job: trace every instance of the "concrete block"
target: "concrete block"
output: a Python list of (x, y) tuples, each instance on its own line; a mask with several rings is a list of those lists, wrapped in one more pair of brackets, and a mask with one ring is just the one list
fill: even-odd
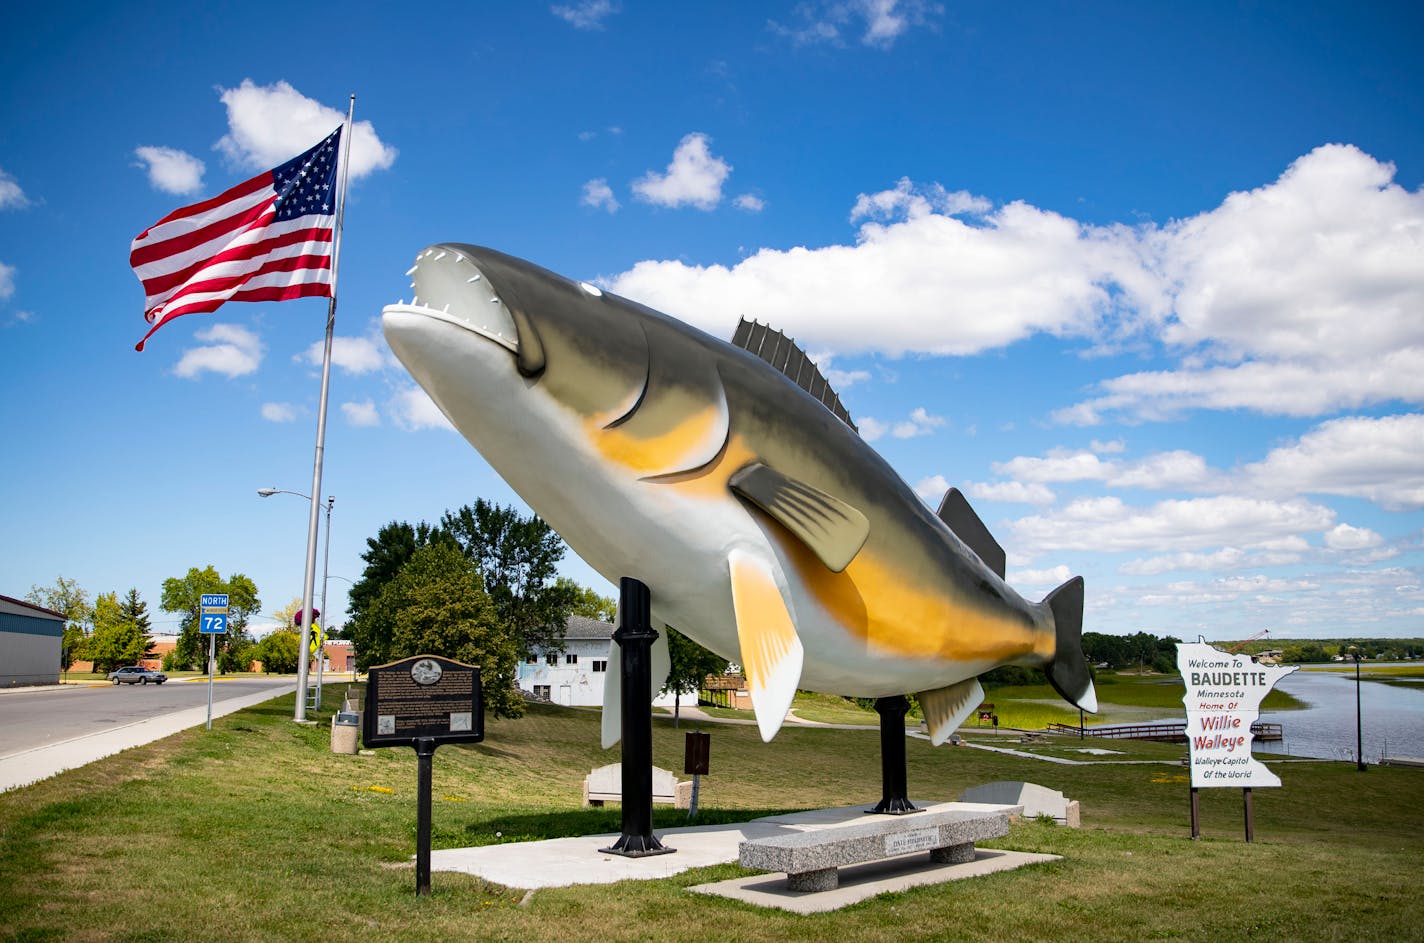
[(1080, 828), (1080, 809), (1078, 801), (1067, 799), (1063, 793), (1032, 783), (1016, 781), (997, 781), (970, 788), (961, 795), (960, 801), (990, 804), (1017, 805), (1024, 807), (1022, 813), (1025, 818), (1034, 818), (1045, 813), (1069, 827)]

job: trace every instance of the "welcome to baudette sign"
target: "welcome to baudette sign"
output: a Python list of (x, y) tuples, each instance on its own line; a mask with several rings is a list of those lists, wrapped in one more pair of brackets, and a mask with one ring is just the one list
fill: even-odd
[(1258, 719), (1262, 699), (1280, 679), (1299, 668), (1254, 663), (1249, 656), (1228, 653), (1211, 646), (1200, 636), (1197, 643), (1178, 643), (1178, 667), (1186, 687), (1185, 699), (1192, 787), (1279, 787), (1282, 781), (1251, 754), (1252, 724)]

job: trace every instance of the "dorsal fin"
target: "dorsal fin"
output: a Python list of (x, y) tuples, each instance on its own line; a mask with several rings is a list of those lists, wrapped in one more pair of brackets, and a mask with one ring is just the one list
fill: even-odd
[(858, 432), (857, 427), (837, 395), (815, 365), (791, 338), (765, 324), (741, 318), (731, 342), (735, 346), (755, 354), (816, 398), (848, 426)]
[(950, 528), (981, 560), (1003, 580), (1006, 572), (1006, 555), (958, 488), (950, 488), (943, 498), (937, 514)]

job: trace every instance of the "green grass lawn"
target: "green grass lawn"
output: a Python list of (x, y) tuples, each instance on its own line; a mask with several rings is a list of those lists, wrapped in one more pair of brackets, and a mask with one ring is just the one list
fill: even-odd
[[(354, 757), (329, 753), (327, 725), (294, 725), (290, 695), (215, 721), (211, 733), (198, 728), (0, 796), (0, 941), (117, 940), (567, 941), (571, 933), (601, 940), (871, 941), (942, 940), (1417, 940), (1424, 913), (1417, 877), (1424, 850), (1424, 771), (1322, 762), (1279, 763), (1284, 788), (1256, 791), (1256, 843), (1242, 842), (1240, 791), (1202, 790), (1204, 841), (1189, 841), (1187, 775), (1167, 746), (1081, 741), (1167, 763), (1065, 766), (980, 750), (907, 742), (911, 794), (920, 799), (951, 799), (970, 786), (1001, 779), (1035, 781), (1082, 801), (1082, 830), (1023, 821), (997, 846), (1063, 855), (1061, 862), (874, 899), (832, 914), (801, 917), (684, 892), (687, 886), (746, 873), (734, 865), (698, 869), (666, 880), (540, 890), (521, 906), (522, 892), (438, 871), (430, 898), (414, 897), (415, 757), (407, 748)], [(484, 744), (441, 748), (434, 759), (433, 844), (435, 848), (618, 830), (618, 809), (580, 809), (580, 783), (586, 772), (619, 756), (599, 749), (598, 713), (533, 704), (522, 720), (489, 720)], [(702, 822), (879, 799), (878, 732), (787, 726), (770, 745), (762, 743), (755, 726), (713, 726), (710, 775), (702, 779)], [(654, 762), (680, 769), (684, 731), (661, 716), (654, 723)], [(657, 828), (683, 823), (686, 813), (659, 808)]]

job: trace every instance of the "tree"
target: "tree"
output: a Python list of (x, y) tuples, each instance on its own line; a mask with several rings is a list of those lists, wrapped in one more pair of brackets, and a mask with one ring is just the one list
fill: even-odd
[(667, 627), (670, 662), (670, 671), (662, 692), (674, 692), (674, 718), (676, 727), (680, 719), (680, 695), (699, 691), (708, 675), (725, 673), (729, 662), (690, 639), (671, 627)]
[(224, 581), (214, 567), (210, 565), (203, 569), (191, 568), (184, 577), (165, 579), (159, 608), (164, 611), (181, 614), (180, 633), (172, 655), (164, 661), (178, 669), (191, 669), (206, 659), (206, 647), (199, 631), (201, 595), (223, 592), (229, 596), (228, 633), (216, 638), (219, 653), (228, 655), (218, 659), (218, 668), (224, 672), (240, 661), (244, 649), (251, 645), (252, 640), (246, 631), (247, 620), (261, 608), (257, 587), (249, 578), (239, 572)]
[(418, 548), (368, 607), (362, 621), (368, 634), (369, 649), (357, 648), (367, 665), (423, 654), (437, 655), (480, 666), (484, 704), (497, 717), (517, 717), (523, 715), (523, 701), (515, 689), (515, 675), (520, 659), (519, 649), (501, 622), (476, 566), (456, 546), (443, 540)]
[(96, 601), (94, 616), (94, 631), (88, 642), (86, 653), (96, 672), (105, 672), (124, 665), (133, 664), (146, 657), (153, 647), (146, 604), (139, 598), (136, 588), (132, 588), (121, 603), (113, 592), (100, 595)]
[(439, 529), (454, 539), (477, 568), (501, 622), (512, 631), (520, 655), (527, 657), (537, 651), (550, 652), (562, 650), (567, 618), (575, 602), (577, 585), (569, 581), (558, 581), (556, 568), (566, 549), (561, 537), (537, 516), (524, 517), (515, 509), (477, 499), (475, 504), (443, 515)]
[(60, 671), (68, 671), (75, 661), (88, 659), (87, 649), (88, 639), (83, 630), (77, 626), (66, 625), (62, 638)]
[(67, 579), (60, 574), (53, 586), (45, 587), (33, 585), (25, 597), (26, 601), (65, 615), (67, 627), (77, 628), (87, 637), (93, 620), (94, 610), (89, 600), (89, 595), (76, 581)]
[[(299, 666), (300, 636), (295, 630), (280, 628), (268, 634), (256, 645), (255, 655), (262, 663), (264, 673), (290, 674), (296, 672)], [(300, 599), (294, 608), (300, 608)]]
[(617, 614), (617, 601), (613, 598), (600, 595), (591, 589), (580, 585), (565, 577), (560, 577), (555, 581), (561, 592), (569, 593), (573, 601), (569, 614), (610, 623), (616, 622)]
[[(366, 612), (385, 587), (419, 548), (427, 546), (436, 540), (446, 539), (438, 530), (423, 522), (415, 526), (405, 522), (392, 521), (382, 527), (374, 538), (367, 538), (367, 549), (361, 556), (367, 564), (361, 578), (353, 584), (348, 594), (348, 619), (345, 627), (348, 637), (352, 639), (363, 668), (383, 662), (365, 660), (371, 641), (367, 627), (363, 625)], [(301, 607), (298, 601), (292, 612)]]

